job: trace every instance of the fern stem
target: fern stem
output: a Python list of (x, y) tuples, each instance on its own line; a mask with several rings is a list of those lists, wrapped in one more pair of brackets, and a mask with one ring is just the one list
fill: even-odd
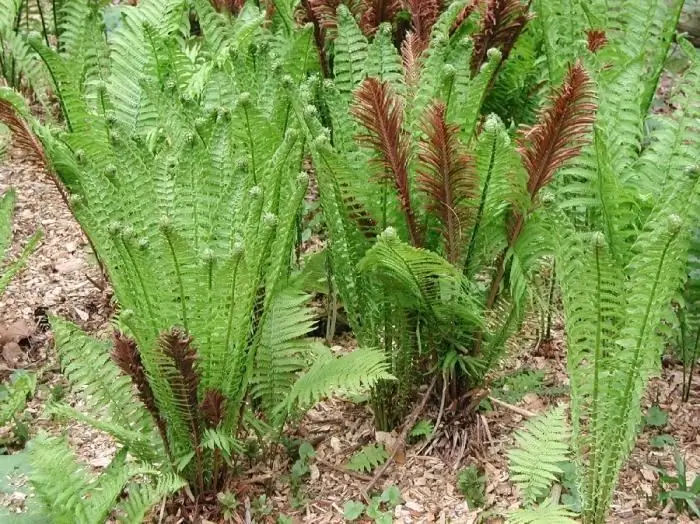
[(179, 289), (182, 319), (185, 332), (189, 332), (187, 314), (187, 309), (186, 298), (184, 290), (184, 285), (181, 273), (180, 264), (169, 233), (165, 232), (166, 241), (167, 241), (173, 262)]
[[(684, 389), (682, 397), (682, 402), (688, 402), (692, 383), (695, 366), (699, 355), (700, 343), (700, 328), (698, 328), (692, 355), (690, 362), (690, 367), (688, 371), (687, 380), (684, 375)], [(686, 355), (684, 355), (683, 367), (685, 376), (686, 372), (687, 363)]]
[(556, 261), (554, 261), (552, 265), (552, 271), (550, 283), (550, 287), (548, 297), (548, 304), (546, 324), (545, 333), (545, 340), (551, 340), (551, 334), (553, 311), (554, 294), (555, 290), (556, 278)]
[(603, 335), (602, 330), (603, 323), (602, 312), (602, 284), (600, 252), (602, 246), (596, 245), (595, 250), (596, 283), (595, 296), (595, 304), (597, 315), (593, 367), (594, 372), (593, 381), (591, 416), (591, 433), (593, 440), (593, 444), (590, 451), (591, 456), (590, 461), (590, 485), (588, 491), (591, 495), (597, 493), (598, 472), (598, 454), (600, 442), (598, 424), (599, 417), (600, 373), (602, 365), (602, 339)]
[(494, 169), (496, 157), (496, 147), (497, 139), (496, 134), (494, 134), (486, 177), (484, 184), (484, 188), (481, 197), (478, 210), (468, 248), (463, 270), (464, 275), (468, 276), (469, 269), (476, 247), (476, 243), (478, 236), (485, 209), (486, 202)]
[(251, 163), (251, 170), (253, 181), (253, 185), (257, 185), (256, 164), (255, 146), (252, 133), (248, 111), (247, 107), (244, 107), (244, 112), (246, 123), (246, 132), (248, 136), (248, 140), (250, 145)]
[(44, 17), (43, 10), (41, 6), (41, 0), (37, 0), (36, 2), (41, 23), (42, 27), (43, 34), (45, 41), (46, 45), (50, 48), (50, 44), (48, 36), (48, 32)]

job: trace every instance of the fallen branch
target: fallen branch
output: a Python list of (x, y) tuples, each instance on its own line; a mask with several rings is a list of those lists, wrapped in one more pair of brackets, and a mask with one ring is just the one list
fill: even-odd
[(537, 414), (523, 408), (509, 404), (491, 396), (487, 396), (488, 400), (495, 404), (511, 411), (524, 417), (528, 418), (532, 418), (537, 416)]
[(415, 425), (418, 418), (425, 408), (428, 400), (434, 389), (437, 382), (438, 374), (433, 379), (418, 405), (413, 411), (407, 420), (398, 438), (390, 456), (362, 491), (362, 495), (366, 502), (370, 500), (368, 494), (371, 490), (385, 473), (393, 462), (400, 448), (404, 446), (408, 433)]

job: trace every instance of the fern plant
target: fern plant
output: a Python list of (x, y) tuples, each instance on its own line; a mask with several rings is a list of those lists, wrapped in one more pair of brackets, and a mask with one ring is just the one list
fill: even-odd
[[(693, 64), (678, 85), (672, 114), (653, 116), (654, 125), (645, 126), (648, 111), (675, 26), (678, 3), (651, 2), (629, 3), (619, 2), (609, 16), (597, 20), (607, 37), (590, 60), (598, 88), (599, 107), (594, 134), (574, 165), (564, 173), (557, 193), (561, 204), (558, 229), (563, 233), (557, 258), (558, 277), (563, 293), (568, 347), (567, 356), (571, 387), (573, 440), (582, 495), (584, 522), (605, 522), (619, 471), (634, 443), (641, 416), (640, 404), (648, 379), (659, 371), (661, 353), (674, 322), (670, 305), (685, 281), (690, 235), (697, 218), (697, 107), (698, 64)], [(634, 32), (643, 27), (644, 40)], [(639, 83), (640, 74), (649, 81)]]
[[(400, 56), (389, 37), (389, 28), (380, 29), (369, 44), (348, 9), (339, 7), (335, 45), (335, 83), (325, 82), (320, 86), (330, 114), (330, 142), (314, 110), (297, 103), (297, 112), (304, 118), (330, 238), (330, 263), (351, 324), (362, 344), (383, 346), (392, 363), (392, 372), (399, 380), (375, 391), (374, 408), (377, 424), (386, 429), (399, 422), (424, 371), (442, 374), (455, 401), (480, 382), (502, 353), (504, 343), (522, 315), (529, 279), (546, 250), (546, 226), (541, 214), (541, 194), (559, 168), (580, 152), (582, 134), (590, 127), (594, 109), (591, 84), (581, 63), (571, 67), (563, 84), (540, 113), (537, 125), (520, 133), (514, 143), (498, 116), (481, 119), (483, 102), (502, 63), (528, 17), (520, 4), (511, 1), (500, 16), (489, 16), (480, 24), (469, 24), (480, 12), (465, 12), (465, 3), (455, 2), (435, 21), (427, 47), (409, 47), (419, 33), (409, 32)], [(471, 30), (472, 41), (463, 38)]]
[[(289, 91), (315, 69), (311, 30), (293, 33), (283, 24), (263, 25), (264, 13), (248, 4), (235, 20), (228, 20), (204, 0), (193, 3), (202, 36), (191, 35), (189, 3), (179, 0), (147, 0), (125, 11), (120, 27), (98, 46), (84, 46), (99, 25), (99, 18), (65, 28), (76, 44), (74, 53), (60, 55), (36, 39), (30, 42), (50, 70), (66, 129), (48, 128), (33, 118), (17, 96), (8, 90), (0, 93), (3, 110), (16, 116), (7, 122), (28, 145), (42, 150), (47, 164), (69, 192), (69, 205), (93, 245), (113, 285), (119, 309), (112, 343), (94, 340), (59, 318), (52, 321), (63, 370), (90, 407), (89, 415), (62, 404), (51, 407), (54, 413), (75, 418), (110, 434), (138, 463), (134, 475), (121, 459), (94, 481), (76, 470), (75, 483), (47, 482), (54, 467), (44, 449), (60, 453), (66, 445), (50, 439), (36, 447), (34, 482), (41, 497), (57, 508), (61, 523), (71, 514), (83, 514), (88, 522), (101, 522), (106, 506), (80, 496), (94, 483), (110, 482), (118, 494), (134, 476), (152, 478), (139, 468), (161, 467), (186, 481), (195, 495), (219, 489), (236, 473), (244, 440), (279, 436), (287, 419), (338, 388), (354, 391), (390, 378), (382, 353), (366, 348), (336, 359), (306, 338), (314, 323), (303, 294), (288, 286), (298, 210), (305, 195), (309, 175), (301, 173), (304, 148)], [(151, 495), (181, 485), (178, 481), (159, 485), (155, 480), (144, 487)], [(59, 492), (65, 504), (52, 503)]]

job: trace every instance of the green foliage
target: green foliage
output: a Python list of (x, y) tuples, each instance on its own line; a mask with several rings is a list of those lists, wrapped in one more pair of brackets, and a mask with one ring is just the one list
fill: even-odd
[(410, 431), (410, 437), (415, 438), (427, 437), (433, 433), (434, 429), (434, 425), (429, 421), (424, 419), (420, 419)]
[(520, 509), (510, 512), (508, 518), (508, 524), (572, 524), (578, 521), (574, 520), (574, 514), (566, 507), (552, 503), (550, 499), (547, 499), (535, 507)]
[(508, 454), (510, 464), (511, 478), (521, 490), (523, 501), (526, 506), (531, 506), (544, 497), (557, 477), (563, 473), (559, 463), (567, 460), (569, 452), (569, 431), (563, 408), (557, 408), (542, 416), (529, 420), (521, 431), (516, 432), (515, 437), (516, 447), (510, 450)]
[(543, 389), (544, 372), (540, 370), (524, 369), (515, 373), (507, 375), (496, 380), (492, 384), (493, 395), (498, 398), (508, 403), (516, 404), (528, 393), (533, 392), (540, 393)]
[(485, 500), (486, 477), (484, 477), (476, 466), (468, 466), (459, 471), (457, 478), (457, 488), (459, 492), (464, 498), (467, 503), (470, 510), (474, 510), (484, 506)]
[(32, 397), (36, 389), (37, 379), (35, 374), (20, 370), (13, 373), (10, 377), (9, 383), (4, 384), (0, 384), (0, 426), (4, 426), (16, 418), (17, 413), (24, 410), (28, 399)]
[(401, 493), (398, 487), (391, 485), (384, 490), (379, 496), (373, 496), (367, 505), (357, 501), (351, 500), (345, 502), (343, 508), (343, 515), (346, 521), (352, 522), (357, 520), (364, 514), (376, 524), (390, 524), (393, 520), (393, 510), (402, 500)]
[(649, 409), (646, 416), (644, 417), (644, 421), (645, 425), (657, 428), (662, 428), (667, 424), (668, 420), (668, 413), (664, 411), (657, 405), (652, 405)]
[[(263, 25), (264, 13), (250, 4), (236, 18), (226, 22), (205, 0), (193, 2), (202, 36), (190, 32), (190, 3), (179, 0), (144, 0), (136, 7), (123, 8), (121, 20), (106, 39), (102, 36), (104, 12), (82, 2), (67, 2), (62, 9), (59, 53), (34, 38), (29, 42), (49, 70), (66, 129), (53, 128), (36, 120), (11, 90), (0, 91), (2, 109), (23, 120), (40, 141), (52, 170), (68, 191), (71, 209), (91, 242), (112, 283), (119, 310), (113, 343), (94, 340), (61, 319), (51, 319), (61, 364), (76, 393), (84, 399), (88, 414), (60, 403), (50, 406), (51, 413), (77, 419), (111, 435), (142, 469), (159, 463), (167, 476), (184, 479), (195, 494), (225, 486), (252, 427), (274, 448), (286, 421), (337, 390), (355, 392), (391, 378), (381, 352), (365, 349), (336, 359), (307, 337), (315, 325), (307, 307), (308, 297), (289, 286), (297, 221), (309, 180), (303, 169), (304, 143), (292, 105), (295, 86), (316, 69), (310, 29), (291, 33), (273, 23)], [(98, 522), (116, 501), (105, 499), (99, 511), (79, 503), (92, 479), (77, 469), (74, 481), (49, 487), (44, 480), (61, 468), (77, 468), (68, 454), (57, 464), (48, 463), (57, 445), (35, 459), (36, 484), (47, 501), (53, 489), (65, 493), (53, 507), (59, 519), (80, 510), (86, 522)], [(178, 482), (148, 482), (136, 491), (124, 513), (137, 520), (157, 498), (182, 485)], [(122, 489), (132, 477), (130, 462), (113, 464), (115, 480), (107, 472), (93, 481)], [(22, 125), (8, 121), (19, 136)]]
[(660, 435), (656, 435), (652, 436), (649, 440), (649, 444), (654, 448), (658, 449), (662, 449), (668, 446), (675, 446), (676, 442), (674, 438), (667, 434), (662, 434)]
[(372, 445), (367, 445), (355, 453), (353, 455), (346, 466), (349, 470), (360, 472), (371, 472), (377, 467), (383, 464), (388, 459), (389, 455), (384, 446), (376, 444), (370, 444)]
[(41, 231), (34, 233), (27, 242), (18, 257), (11, 261), (6, 258), (6, 252), (8, 251), (12, 238), (12, 220), (15, 202), (16, 197), (14, 191), (11, 190), (0, 196), (0, 296), (1, 296), (11, 280), (23, 269), (29, 257), (35, 250), (43, 235)]
[(694, 517), (700, 518), (700, 510), (698, 506), (700, 503), (700, 475), (696, 474), (692, 484), (689, 485), (687, 479), (687, 471), (685, 457), (681, 455), (679, 451), (675, 449), (674, 456), (676, 472), (674, 476), (662, 468), (656, 468), (659, 478), (660, 489), (659, 496), (660, 501), (664, 506), (668, 501), (672, 501), (678, 513), (686, 511)]

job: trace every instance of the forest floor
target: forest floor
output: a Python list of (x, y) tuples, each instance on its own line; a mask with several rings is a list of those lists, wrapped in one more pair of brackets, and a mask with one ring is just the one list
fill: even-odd
[[(44, 239), (24, 270), (10, 285), (0, 302), (0, 381), (6, 380), (15, 369), (29, 369), (40, 373), (39, 385), (23, 416), (31, 436), (41, 429), (57, 435), (65, 431), (79, 458), (96, 472), (107, 466), (117, 448), (109, 438), (81, 424), (61, 425), (43, 413), (43, 406), (52, 399), (72, 400), (66, 381), (61, 376), (47, 322), (47, 314), (65, 317), (96, 336), (109, 335), (110, 296), (79, 227), (64, 205), (56, 188), (44, 173), (12, 157), (0, 169), (0, 193), (13, 186), (18, 194), (13, 246), (18, 249), (38, 227), (44, 231)], [(504, 378), (496, 381), (489, 395), (497, 399), (468, 422), (444, 410), (436, 439), (409, 444), (376, 487), (398, 486), (403, 502), (394, 509), (394, 523), (440, 522), (503, 522), (503, 513), (518, 506), (518, 494), (509, 480), (506, 453), (513, 443), (513, 432), (532, 414), (544, 413), (550, 406), (568, 403), (562, 325), (556, 323), (553, 343), (538, 345), (533, 329), (526, 328), (515, 340), (516, 348), (497, 374)], [(320, 523), (343, 522), (343, 502), (360, 499), (370, 477), (348, 472), (343, 466), (354, 451), (377, 440), (390, 444), (392, 435), (374, 433), (370, 411), (365, 406), (332, 399), (316, 406), (292, 432), (315, 445), (316, 457), (310, 461), (310, 475), (295, 494), (290, 493), (285, 465), (259, 466), (250, 472), (264, 485), (247, 484), (240, 488), (239, 499), (245, 501), (265, 492), (274, 508), (272, 516), (283, 513), (297, 522)], [(675, 471), (673, 446), (658, 447), (659, 435), (670, 435), (686, 460), (689, 483), (700, 470), (700, 377), (687, 403), (681, 403), (682, 367), (670, 362), (648, 388), (644, 411), (655, 407), (620, 478), (610, 522), (692, 522), (688, 517), (676, 514), (672, 505), (661, 506), (658, 501), (658, 466)], [(482, 468), (486, 477), (486, 509), (470, 510), (455, 486), (458, 470), (472, 464)], [(28, 502), (22, 477), (0, 480), (0, 504), (8, 511), (21, 514)], [(439, 415), (439, 405), (429, 406), (420, 418), (435, 421)], [(1, 428), (0, 443), (9, 437), (13, 428)], [(347, 349), (352, 340), (341, 337), (334, 343)], [(163, 522), (180, 522), (176, 514), (161, 518)], [(18, 452), (9, 446), (5, 453)]]

